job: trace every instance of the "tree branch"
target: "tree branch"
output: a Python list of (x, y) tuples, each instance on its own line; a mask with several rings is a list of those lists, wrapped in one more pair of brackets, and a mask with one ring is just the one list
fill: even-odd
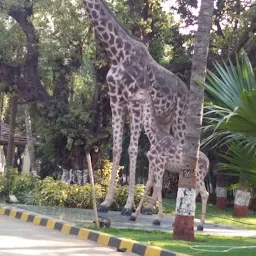
[(10, 74), (19, 76), (16, 82), (16, 89), (23, 98), (28, 101), (49, 101), (50, 97), (49, 95), (41, 83), (38, 70), (39, 48), (39, 40), (37, 36), (36, 31), (32, 23), (29, 19), (33, 13), (33, 4), (25, 5), (27, 6), (9, 10), (8, 15), (14, 19), (20, 26), (25, 34), (27, 39), (27, 52), (24, 64), (19, 67), (12, 67), (7, 65), (1, 64), (1, 68), (4, 69), (0, 71), (5, 82), (12, 82), (7, 85), (13, 85), (14, 81), (13, 79), (10, 79)]

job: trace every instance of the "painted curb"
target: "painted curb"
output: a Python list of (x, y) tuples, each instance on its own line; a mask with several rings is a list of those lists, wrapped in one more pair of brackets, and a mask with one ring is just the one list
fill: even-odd
[(0, 215), (4, 215), (18, 219), (26, 222), (30, 222), (36, 225), (47, 227), (47, 228), (57, 230), (63, 233), (76, 236), (82, 239), (87, 239), (105, 246), (117, 248), (118, 249), (122, 249), (127, 252), (131, 252), (143, 256), (187, 256), (189, 255), (169, 251), (155, 246), (150, 246), (140, 243), (136, 241), (123, 238), (116, 237), (109, 234), (88, 229), (84, 228), (80, 228), (72, 225), (66, 222), (61, 221), (44, 216), (39, 215), (24, 211), (15, 207), (15, 208), (3, 206), (0, 206)]

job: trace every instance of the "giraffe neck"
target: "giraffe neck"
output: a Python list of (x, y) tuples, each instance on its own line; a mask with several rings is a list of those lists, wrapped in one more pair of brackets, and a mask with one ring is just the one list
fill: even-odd
[(157, 125), (156, 121), (151, 97), (149, 95), (149, 97), (144, 103), (142, 107), (143, 109), (143, 118), (144, 128), (149, 140), (151, 145), (152, 145), (156, 143), (158, 139), (158, 135), (162, 134), (161, 133), (161, 132)]
[(104, 44), (108, 55), (112, 63), (116, 65), (123, 62), (128, 58), (131, 53), (133, 43), (134, 39), (126, 30), (116, 19), (103, 0), (83, 0), (86, 10), (93, 25), (96, 33), (101, 42)]

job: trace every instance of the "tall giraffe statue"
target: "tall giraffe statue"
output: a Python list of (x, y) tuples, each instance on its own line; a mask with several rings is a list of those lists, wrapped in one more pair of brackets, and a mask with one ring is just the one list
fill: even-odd
[(113, 141), (113, 166), (109, 190), (104, 201), (99, 207), (99, 212), (107, 212), (113, 200), (114, 194), (115, 179), (119, 165), (122, 148), (122, 143), (124, 120), (127, 109), (130, 117), (130, 144), (128, 149), (130, 166), (129, 167), (129, 192), (126, 204), (121, 212), (122, 215), (131, 215), (132, 210), (134, 203), (134, 190), (136, 165), (138, 150), (138, 143), (142, 127), (141, 108), (140, 104), (136, 102), (128, 102), (129, 97), (133, 95), (138, 89), (146, 87), (147, 71), (144, 66), (149, 65), (154, 72), (155, 80), (154, 86), (150, 85), (147, 86), (152, 86), (152, 98), (156, 115), (156, 119), (158, 123), (166, 133), (171, 133), (179, 144), (183, 147), (185, 140), (185, 130), (186, 126), (185, 122), (189, 91), (185, 84), (176, 76), (158, 64), (151, 56), (146, 46), (141, 42), (130, 34), (117, 20), (111, 11), (103, 0), (83, 0), (86, 10), (93, 25), (97, 37), (103, 44), (111, 62), (111, 66), (107, 76), (107, 81), (109, 92), (112, 115)]
[[(162, 187), (164, 171), (166, 170), (173, 173), (179, 173), (182, 167), (183, 149), (179, 147), (179, 145), (172, 135), (161, 130), (156, 121), (153, 102), (150, 93), (150, 88), (148, 89), (139, 89), (130, 99), (131, 102), (137, 102), (142, 105), (142, 119), (145, 131), (150, 141), (150, 149), (148, 153), (149, 167), (148, 180), (143, 195), (135, 212), (131, 217), (130, 220), (135, 221), (138, 215), (140, 214), (143, 204), (146, 199), (148, 193), (155, 183), (154, 192), (159, 203), (159, 210), (157, 219), (153, 221), (153, 224), (160, 225), (163, 216), (162, 197)], [(198, 227), (198, 230), (203, 230), (206, 213), (206, 207), (209, 194), (206, 189), (204, 179), (208, 173), (209, 165), (209, 161), (205, 153), (199, 152), (199, 156), (196, 177), (196, 193), (201, 195), (202, 203), (201, 223)], [(186, 209), (180, 209), (177, 207), (176, 211), (186, 211)], [(148, 84), (154, 84), (153, 80)]]

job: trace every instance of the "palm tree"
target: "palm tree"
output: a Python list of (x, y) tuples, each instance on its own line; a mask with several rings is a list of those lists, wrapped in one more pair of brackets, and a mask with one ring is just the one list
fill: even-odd
[(205, 120), (209, 122), (204, 128), (205, 131), (211, 131), (212, 133), (209, 137), (205, 139), (204, 144), (216, 142), (216, 146), (220, 146), (224, 144), (228, 145), (229, 150), (227, 155), (222, 155), (229, 163), (221, 163), (218, 167), (222, 170), (232, 170), (232, 175), (240, 175), (240, 182), (235, 186), (238, 188), (236, 193), (233, 216), (246, 216), (251, 195), (250, 188), (256, 187), (256, 163), (255, 159), (256, 149), (256, 78), (250, 62), (246, 54), (242, 54), (240, 61), (237, 56), (236, 68), (230, 60), (228, 64), (223, 62), (223, 64), (215, 63), (216, 74), (212, 72), (208, 72), (208, 83), (199, 82), (214, 98), (216, 103), (208, 105), (205, 109)]
[[(198, 28), (195, 42), (190, 85), (190, 90), (188, 107), (187, 120), (186, 118), (187, 126), (186, 143), (184, 149), (185, 153), (183, 158), (185, 171), (180, 173), (179, 184), (176, 205), (176, 212), (173, 236), (175, 239), (190, 240), (194, 240), (194, 220), (196, 192), (195, 186), (196, 180), (196, 173), (195, 173), (198, 157), (200, 141), (200, 128), (202, 123), (202, 119), (204, 91), (197, 83), (198, 80), (205, 81), (210, 33), (212, 25), (212, 18), (214, 6), (214, 0), (202, 0), (198, 20)], [(187, 177), (186, 173), (189, 173), (191, 177)], [(187, 209), (189, 204), (190, 205), (189, 209)]]

